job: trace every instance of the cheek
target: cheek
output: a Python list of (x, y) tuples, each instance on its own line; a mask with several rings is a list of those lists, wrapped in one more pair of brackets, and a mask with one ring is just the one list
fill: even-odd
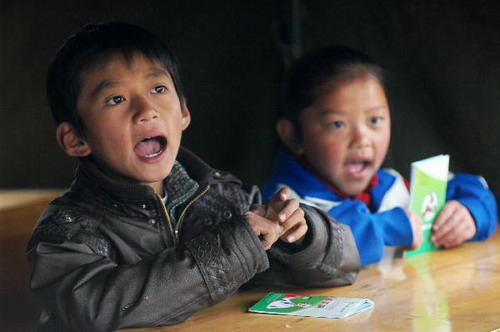
[(377, 144), (377, 148), (382, 152), (387, 152), (389, 146), (390, 140), (390, 132), (388, 131), (383, 133), (379, 136), (379, 137), (376, 144)]
[(121, 154), (122, 148), (127, 145), (129, 141), (121, 128), (111, 125), (96, 125), (91, 128), (87, 128), (85, 135), (87, 141), (92, 149), (96, 153), (104, 153), (112, 155), (116, 155)]
[(316, 137), (308, 142), (308, 146), (306, 149), (306, 154), (309, 160), (314, 163), (324, 165), (322, 166), (330, 168), (336, 164), (340, 163), (341, 159), (344, 154), (342, 145), (338, 143), (339, 140), (334, 139), (330, 137)]
[(331, 169), (335, 168), (337, 165), (341, 163), (342, 157), (343, 156), (342, 149), (338, 144), (332, 144), (325, 146), (322, 153), (322, 157), (324, 164), (328, 165)]
[(375, 165), (377, 168), (381, 166), (385, 159), (387, 154), (390, 142), (390, 135), (391, 134), (387, 133), (386, 134), (378, 136), (378, 137), (374, 142), (375, 145), (374, 148), (376, 152), (375, 156), (376, 156)]

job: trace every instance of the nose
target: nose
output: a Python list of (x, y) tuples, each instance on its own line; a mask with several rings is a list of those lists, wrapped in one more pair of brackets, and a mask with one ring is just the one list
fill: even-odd
[(158, 118), (159, 114), (152, 103), (146, 98), (142, 97), (136, 97), (133, 104), (134, 112), (135, 112), (134, 117), (135, 122), (140, 123), (145, 123), (153, 120)]
[(371, 139), (370, 141), (368, 130), (362, 126), (359, 126), (352, 129), (352, 133), (351, 146), (354, 149), (363, 149), (369, 147), (371, 144)]

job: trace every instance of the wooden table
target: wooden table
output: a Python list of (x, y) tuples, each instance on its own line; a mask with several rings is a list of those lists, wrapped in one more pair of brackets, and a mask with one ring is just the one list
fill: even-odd
[[(455, 249), (419, 255), (406, 260), (400, 259), (387, 266), (374, 266), (362, 269), (354, 285), (336, 288), (316, 289), (261, 289), (236, 294), (216, 306), (200, 311), (181, 324), (163, 328), (126, 330), (127, 331), (257, 331), (261, 332), (278, 331), (436, 331), (493, 331), (500, 328), (500, 232), (497, 232), (491, 240), (478, 243), (468, 243)], [(369, 298), (374, 301), (375, 307), (369, 311), (341, 320), (256, 314), (247, 313), (247, 309), (265, 295), (268, 291), (298, 292), (308, 294)]]

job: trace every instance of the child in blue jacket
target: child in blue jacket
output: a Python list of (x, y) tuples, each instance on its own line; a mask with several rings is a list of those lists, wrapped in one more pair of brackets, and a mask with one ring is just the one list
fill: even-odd
[[(409, 193), (407, 181), (395, 170), (381, 168), (388, 149), (390, 138), (390, 110), (385, 91), (383, 70), (369, 57), (355, 50), (340, 46), (330, 46), (307, 54), (292, 65), (285, 90), (285, 101), (283, 113), (276, 124), (276, 131), (287, 151), (279, 151), (270, 180), (263, 185), (264, 198), (268, 198), (282, 187), (289, 187), (302, 201), (328, 211), (330, 215), (351, 227), (364, 266), (382, 260), (385, 246), (395, 246), (410, 250), (418, 248), (422, 240), (421, 223), (420, 218), (409, 210)], [(465, 174), (450, 174), (447, 192), (447, 202), (434, 223), (431, 239), (435, 245), (444, 248), (452, 248), (466, 241), (476, 241), (488, 239), (495, 231), (497, 224), (497, 206), (495, 198), (482, 177)]]

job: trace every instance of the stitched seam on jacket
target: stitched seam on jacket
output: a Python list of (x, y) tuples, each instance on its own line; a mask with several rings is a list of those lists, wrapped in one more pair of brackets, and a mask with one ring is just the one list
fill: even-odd
[(226, 271), (230, 271), (231, 267), (225, 255), (220, 248), (218, 235), (211, 232), (207, 232), (198, 238), (192, 241), (189, 241), (186, 245), (191, 251), (201, 272), (211, 296), (213, 300), (217, 300), (218, 295), (227, 293), (227, 291), (233, 288), (235, 283), (234, 280), (228, 280)]

